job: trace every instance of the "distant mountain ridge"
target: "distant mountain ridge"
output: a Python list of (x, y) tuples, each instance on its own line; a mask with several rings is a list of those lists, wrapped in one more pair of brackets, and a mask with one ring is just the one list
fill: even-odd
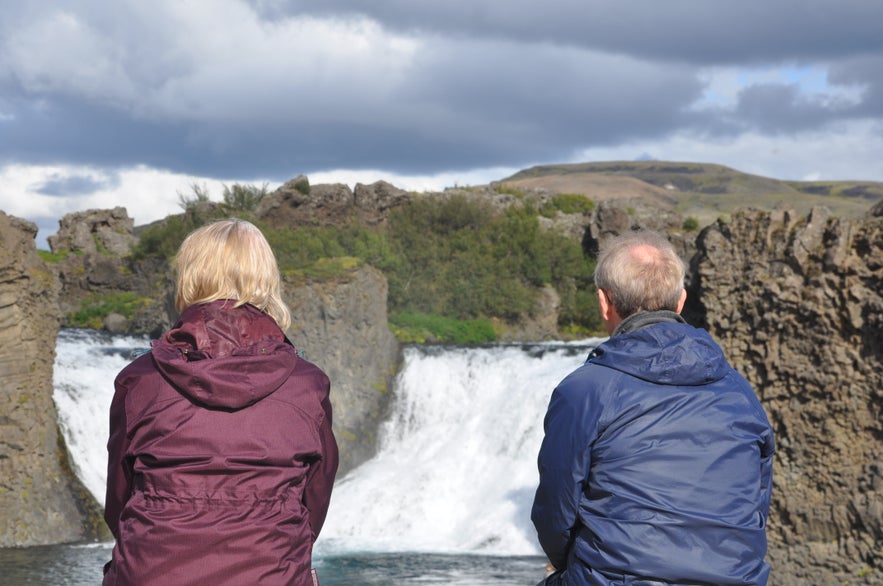
[(770, 211), (780, 205), (786, 205), (805, 215), (813, 206), (823, 205), (829, 208), (833, 215), (852, 218), (862, 217), (873, 203), (883, 199), (883, 182), (865, 181), (792, 181), (775, 179), (741, 172), (722, 165), (704, 163), (653, 161), (610, 161), (536, 166), (521, 171), (498, 182), (510, 187), (542, 189), (562, 193), (580, 193), (596, 201), (626, 197), (642, 199), (675, 210), (683, 215), (696, 217), (704, 224), (747, 206)]

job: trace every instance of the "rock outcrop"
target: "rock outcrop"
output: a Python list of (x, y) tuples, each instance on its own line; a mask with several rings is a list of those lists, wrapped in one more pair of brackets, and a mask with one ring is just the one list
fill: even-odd
[(65, 215), (60, 221), (59, 232), (55, 235), (49, 236), (47, 240), (52, 252), (69, 252), (90, 253), (103, 252), (109, 255), (122, 256), (128, 254), (135, 240), (133, 233), (134, 223), (123, 206), (107, 210), (89, 210)]
[(286, 284), (285, 297), (291, 305), (293, 324), (288, 333), (295, 346), (304, 352), (306, 358), (326, 371), (332, 382), (332, 403), (334, 411), (334, 429), (341, 452), (340, 478), (353, 467), (371, 457), (375, 453), (377, 429), (384, 416), (391, 397), (391, 385), (398, 366), (400, 347), (388, 328), (386, 304), (387, 282), (380, 272), (368, 265), (350, 268), (331, 281), (302, 284)]
[(256, 210), (256, 216), (276, 226), (286, 226), (294, 228), (298, 226), (314, 226), (343, 225), (352, 221), (358, 221), (370, 225), (384, 224), (390, 210), (410, 200), (410, 194), (384, 181), (379, 181), (369, 185), (357, 184), (354, 191), (344, 184), (322, 184), (310, 186), (307, 178), (301, 175), (281, 186), (277, 190), (263, 198)]
[(708, 328), (734, 364), (756, 388), (775, 428), (777, 447), (774, 471), (774, 495), (769, 526), (770, 560), (774, 568), (773, 583), (778, 585), (883, 584), (883, 338), (883, 201), (861, 222), (830, 218), (825, 208), (816, 208), (805, 218), (785, 209), (772, 212), (742, 210), (728, 223), (716, 223), (702, 232), (694, 260), (687, 318)]
[(53, 398), (53, 369), (55, 341), (59, 326), (58, 283), (52, 272), (38, 256), (35, 247), (36, 225), (0, 212), (0, 513), (0, 547), (31, 545), (87, 539), (106, 535), (98, 506), (70, 469), (67, 452), (60, 435)]

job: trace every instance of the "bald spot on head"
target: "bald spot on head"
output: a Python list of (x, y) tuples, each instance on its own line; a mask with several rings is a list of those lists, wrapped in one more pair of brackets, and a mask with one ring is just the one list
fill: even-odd
[(665, 261), (660, 250), (652, 246), (645, 244), (639, 244), (632, 247), (629, 251), (630, 256), (642, 264), (653, 264)]

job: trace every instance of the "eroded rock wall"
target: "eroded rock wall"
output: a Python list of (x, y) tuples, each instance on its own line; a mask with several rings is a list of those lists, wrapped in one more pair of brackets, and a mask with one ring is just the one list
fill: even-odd
[(774, 567), (774, 585), (883, 584), (883, 289), (883, 201), (861, 221), (830, 218), (825, 208), (816, 208), (805, 218), (785, 209), (771, 212), (744, 210), (734, 215), (731, 222), (712, 225), (698, 237), (687, 317), (708, 327), (731, 361), (756, 388), (775, 428), (777, 449), (774, 472), (774, 495), (769, 529), (770, 559)]
[(398, 366), (400, 347), (388, 327), (386, 306), (387, 284), (385, 277), (377, 270), (367, 265), (353, 269), (328, 282), (286, 285), (285, 296), (291, 307), (293, 324), (288, 333), (294, 345), (304, 352), (306, 358), (326, 371), (332, 382), (332, 403), (334, 410), (334, 429), (341, 452), (340, 478), (356, 465), (370, 458), (375, 453), (377, 428), (385, 415), (392, 393), (392, 382)]
[(66, 450), (60, 437), (53, 398), (52, 375), (55, 341), (59, 325), (58, 284), (54, 275), (38, 256), (35, 249), (36, 225), (0, 212), (0, 546), (19, 546), (77, 541), (106, 535), (97, 505), (70, 470)]

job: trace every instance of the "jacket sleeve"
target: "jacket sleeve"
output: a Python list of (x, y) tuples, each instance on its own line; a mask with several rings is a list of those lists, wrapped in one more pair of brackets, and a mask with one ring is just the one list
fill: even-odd
[(320, 458), (312, 464), (306, 482), (303, 498), (303, 502), (309, 513), (309, 519), (313, 542), (317, 539), (325, 520), (330, 502), (331, 494), (339, 460), (338, 447), (332, 429), (332, 409), (329, 393), (330, 384), (327, 379), (321, 403), (323, 415), (319, 428), (319, 435), (322, 451)]
[(767, 420), (766, 424), (767, 428), (766, 433), (762, 436), (760, 453), (761, 457), (761, 490), (762, 497), (761, 508), (765, 521), (768, 519), (772, 493), (773, 483), (773, 459), (775, 451), (775, 441), (773, 431)]
[(131, 493), (133, 473), (132, 465), (126, 456), (129, 447), (128, 426), (126, 407), (126, 389), (119, 376), (115, 382), (115, 391), (110, 410), (109, 440), (107, 445), (108, 455), (108, 467), (104, 518), (114, 537), (119, 538), (118, 529), (120, 515)]
[(597, 415), (590, 404), (587, 389), (575, 379), (570, 376), (553, 392), (544, 421), (545, 436), (538, 456), (539, 482), (531, 513), (531, 518), (538, 534), (539, 543), (555, 568), (562, 571), (566, 566), (567, 556), (577, 528), (580, 502), (591, 464), (591, 447), (597, 431)]

